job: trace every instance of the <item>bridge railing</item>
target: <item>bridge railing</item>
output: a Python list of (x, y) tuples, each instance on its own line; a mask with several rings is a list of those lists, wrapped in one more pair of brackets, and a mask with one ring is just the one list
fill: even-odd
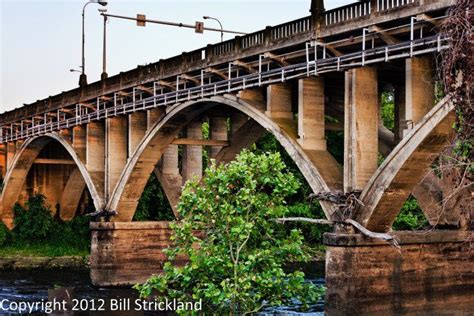
[(290, 37), (299, 34), (311, 31), (312, 27), (311, 15), (303, 18), (273, 27), (270, 32), (271, 36), (270, 40), (274, 41), (277, 40)]
[(380, 12), (399, 8), (404, 7), (408, 5), (415, 5), (419, 3), (419, 0), (376, 0), (376, 6), (375, 10), (376, 12)]
[(347, 5), (345, 6), (326, 11), (323, 18), (324, 24), (327, 26), (346, 22), (351, 20), (355, 20), (361, 18), (366, 17), (370, 15), (372, 11), (371, 4), (371, 0), (365, 1)]

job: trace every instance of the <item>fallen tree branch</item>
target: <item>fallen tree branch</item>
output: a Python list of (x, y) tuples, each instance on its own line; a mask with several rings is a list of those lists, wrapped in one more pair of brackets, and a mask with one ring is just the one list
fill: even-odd
[(383, 240), (387, 242), (393, 246), (399, 248), (399, 246), (398, 242), (395, 237), (391, 234), (387, 233), (381, 233), (373, 232), (369, 230), (356, 221), (352, 219), (345, 219), (344, 222), (353, 226), (363, 235), (371, 238)]
[(314, 219), (302, 217), (290, 217), (286, 218), (278, 218), (273, 220), (279, 223), (292, 222), (307, 222), (315, 224), (334, 225), (335, 223), (336, 222), (324, 219)]
[(350, 225), (357, 229), (362, 235), (369, 238), (382, 240), (397, 248), (400, 248), (399, 244), (394, 235), (387, 233), (381, 233), (373, 232), (369, 230), (356, 221), (352, 219), (346, 219), (343, 221), (337, 222), (339, 221), (333, 221), (322, 219), (314, 219), (302, 217), (288, 217), (284, 218), (277, 218), (272, 220), (279, 223), (292, 222), (307, 222), (315, 224), (335, 225), (336, 224)]

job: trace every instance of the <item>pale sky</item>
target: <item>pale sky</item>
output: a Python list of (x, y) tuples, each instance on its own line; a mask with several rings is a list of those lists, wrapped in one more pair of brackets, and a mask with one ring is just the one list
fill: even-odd
[[(86, 0), (0, 0), (0, 113), (77, 87), (79, 73), (68, 72), (70, 68), (80, 69), (81, 59), (81, 12)], [(209, 15), (220, 19), (225, 29), (247, 32), (251, 32), (309, 15), (310, 0), (115, 0), (109, 0), (108, 13), (135, 17), (137, 13), (146, 14), (146, 18), (192, 24), (196, 21), (203, 21), (202, 16)], [(137, 27), (134, 21), (111, 19), (107, 25), (108, 47), (107, 71), (109, 76), (149, 63), (199, 48), (220, 41), (220, 34), (213, 31), (195, 35), (194, 30), (149, 24), (145, 27)], [(88, 4), (86, 11), (86, 71), (89, 83), (99, 80), (102, 69), (102, 45), (103, 19), (98, 13), (99, 4)], [(356, 0), (326, 0), (326, 9), (348, 4)], [(217, 22), (206, 20), (204, 26), (218, 28)], [(226, 34), (224, 39), (231, 39), (232, 35)]]

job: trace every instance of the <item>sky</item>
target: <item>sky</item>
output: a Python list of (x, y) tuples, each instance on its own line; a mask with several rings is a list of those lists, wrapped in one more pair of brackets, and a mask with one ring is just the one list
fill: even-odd
[[(80, 70), (81, 58), (81, 12), (86, 0), (0, 0), (0, 113), (4, 112), (71, 89), (78, 86), (79, 73), (68, 71), (72, 68)], [(203, 15), (217, 17), (226, 29), (244, 32), (251, 32), (309, 15), (310, 0), (108, 0), (107, 13), (136, 17), (136, 13), (145, 14), (148, 19), (171, 21), (192, 24), (196, 21), (205, 21), (205, 27), (219, 27), (216, 21), (202, 20)], [(220, 41), (220, 34), (212, 31), (197, 35), (193, 30), (153, 24), (149, 24), (145, 27), (137, 27), (134, 21), (111, 19), (107, 26), (107, 71), (109, 76), (143, 65), (199, 48)], [(97, 10), (102, 6), (92, 3), (87, 6), (85, 27), (86, 41), (86, 72), (89, 83), (99, 80), (102, 69), (102, 47), (103, 19)], [(356, 0), (326, 0), (324, 6), (328, 9), (354, 2)], [(230, 39), (234, 35), (226, 34), (224, 39)]]

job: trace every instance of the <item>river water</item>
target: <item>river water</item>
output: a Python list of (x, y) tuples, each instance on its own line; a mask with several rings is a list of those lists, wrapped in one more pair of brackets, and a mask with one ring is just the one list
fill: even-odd
[[(168, 315), (165, 313), (158, 313), (131, 311), (111, 312), (107, 304), (112, 299), (130, 299), (131, 302), (138, 298), (136, 290), (128, 288), (105, 288), (95, 287), (90, 284), (89, 271), (85, 269), (83, 270), (70, 270), (65, 269), (61, 270), (0, 271), (0, 305), (0, 315), (16, 315), (20, 314), (16, 308), (16, 304), (9, 304), (12, 302), (27, 302), (34, 303), (48, 300), (48, 291), (64, 287), (68, 288), (73, 297), (79, 301), (90, 304), (87, 312), (70, 312), (61, 315)], [(323, 315), (324, 303), (322, 300), (303, 313), (298, 310), (298, 302), (294, 302), (293, 306), (285, 306), (270, 308), (258, 314), (259, 316), (276, 315)], [(306, 269), (307, 281), (324, 286), (323, 270), (320, 265)], [(101, 299), (106, 302), (105, 311), (90, 311), (91, 306), (91, 302), (99, 302)], [(34, 309), (32, 314), (39, 315), (45, 315), (44, 310), (40, 308)]]

